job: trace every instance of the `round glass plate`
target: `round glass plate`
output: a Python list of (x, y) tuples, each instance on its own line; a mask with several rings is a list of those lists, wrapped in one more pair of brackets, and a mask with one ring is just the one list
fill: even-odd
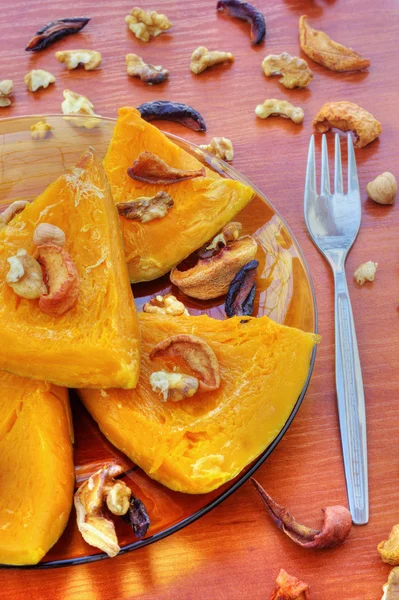
[[(223, 176), (238, 180), (253, 187), (255, 194), (254, 200), (235, 218), (243, 224), (243, 233), (255, 235), (259, 248), (258, 288), (254, 312), (256, 316), (266, 315), (278, 322), (316, 333), (317, 327), (317, 313), (315, 295), (306, 262), (296, 241), (286, 223), (262, 193), (234, 168), (191, 144), (171, 134), (166, 134), (177, 144)], [(311, 376), (315, 355), (313, 351), (308, 377), (303, 390), (282, 430), (265, 451), (237, 477), (211, 493), (200, 495), (189, 495), (171, 491), (151, 479), (104, 438), (73, 392), (71, 396), (75, 433), (74, 453), (77, 485), (105, 463), (117, 460), (125, 469), (123, 478), (135, 494), (145, 503), (151, 519), (149, 535), (141, 541), (136, 541), (131, 529), (121, 518), (116, 524), (117, 536), (123, 553), (157, 541), (189, 524), (219, 504), (249, 478), (270, 454), (284, 435), (300, 406)], [(104, 155), (113, 133), (115, 120), (101, 117), (66, 117), (58, 115), (44, 115), (0, 120), (0, 207), (19, 199), (33, 200), (55, 179), (73, 165), (88, 146), (94, 147), (101, 159)], [(60, 539), (35, 569), (75, 564), (103, 559), (107, 556), (85, 543), (77, 530), (73, 510), (68, 525)], [(166, 276), (152, 282), (133, 285), (133, 291), (138, 311), (149, 297), (172, 290), (174, 294), (181, 298)], [(224, 305), (219, 300), (203, 302), (184, 297), (184, 301), (191, 314), (206, 313), (215, 318), (225, 319)], [(30, 127), (43, 118), (52, 128), (43, 139), (32, 139)]]

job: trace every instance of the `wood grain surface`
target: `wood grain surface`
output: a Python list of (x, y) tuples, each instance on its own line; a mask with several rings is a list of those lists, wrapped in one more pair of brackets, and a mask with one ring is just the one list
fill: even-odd
[[(308, 238), (303, 219), (303, 192), (306, 158), (312, 119), (325, 100), (352, 100), (370, 111), (384, 124), (380, 139), (357, 153), (363, 210), (361, 232), (346, 263), (363, 370), (367, 410), (370, 489), (370, 523), (366, 526), (354, 527), (348, 541), (339, 549), (316, 552), (299, 548), (272, 525), (250, 483), (205, 517), (170, 538), (127, 555), (93, 564), (44, 571), (9, 569), (0, 570), (0, 598), (54, 600), (200, 599), (267, 600), (280, 567), (311, 584), (313, 600), (377, 600), (391, 568), (379, 559), (376, 546), (399, 520), (399, 455), (396, 442), (399, 436), (398, 315), (397, 307), (399, 295), (398, 206), (382, 207), (366, 198), (366, 183), (387, 169), (399, 176), (398, 66), (399, 8), (398, 0), (279, 0), (275, 2), (255, 0), (266, 16), (267, 42), (256, 49), (250, 45), (248, 25), (215, 12), (216, 0), (144, 0), (140, 6), (166, 13), (173, 23), (173, 29), (146, 45), (129, 33), (123, 19), (134, 5), (120, 0), (106, 2), (82, 1), (73, 5), (57, 0), (2, 2), (0, 14), (0, 79), (14, 79), (13, 105), (1, 110), (0, 117), (59, 112), (64, 87), (88, 95), (100, 115), (115, 116), (118, 107), (155, 99), (170, 99), (191, 104), (202, 113), (209, 129), (206, 134), (197, 134), (178, 125), (160, 124), (165, 128), (199, 144), (218, 134), (232, 139), (236, 150), (234, 165), (266, 194), (289, 223), (305, 253), (315, 284), (319, 313), (319, 330), (323, 337), (307, 396), (289, 432), (257, 474), (258, 479), (279, 502), (286, 504), (299, 520), (315, 526), (321, 522), (320, 507), (333, 504), (346, 504), (334, 381), (333, 281), (330, 269)], [(307, 90), (286, 91), (276, 78), (264, 78), (260, 65), (265, 54), (285, 51), (301, 56), (298, 39), (298, 18), (307, 13), (312, 24), (371, 59), (371, 69), (362, 73), (337, 74), (309, 61), (315, 77)], [(63, 40), (37, 54), (24, 52), (24, 47), (36, 30), (50, 20), (68, 16), (91, 16), (92, 20), (83, 33)], [(125, 74), (125, 54), (134, 51), (153, 64), (161, 64), (170, 70), (170, 81), (153, 88)], [(255, 117), (254, 107), (268, 97), (286, 98), (306, 110), (302, 127), (277, 118), (261, 121)], [(56, 50), (88, 47), (103, 52), (103, 67), (96, 72), (68, 71), (53, 57)], [(199, 45), (234, 52), (234, 65), (218, 66), (196, 77), (189, 71), (190, 53)], [(46, 68), (56, 76), (56, 84), (34, 94), (27, 91), (22, 78), (32, 68)], [(380, 263), (375, 282), (358, 289), (351, 278), (356, 266), (369, 259)]]

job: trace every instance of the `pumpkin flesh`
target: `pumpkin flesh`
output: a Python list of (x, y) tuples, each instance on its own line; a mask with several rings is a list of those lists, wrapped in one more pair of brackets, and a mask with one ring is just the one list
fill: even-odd
[[(135, 390), (79, 390), (82, 400), (106, 437), (150, 476), (173, 490), (189, 493), (207, 493), (233, 478), (274, 440), (287, 420), (304, 386), (309, 370), (311, 354), (317, 336), (273, 322), (266, 317), (250, 318), (243, 324), (238, 316), (221, 322), (206, 316), (186, 316), (174, 317), (142, 313), (139, 317), (142, 331), (142, 357), (140, 380)], [(176, 402), (162, 402), (160, 396), (152, 390), (149, 381), (151, 373), (165, 368), (165, 362), (158, 359), (151, 361), (148, 356), (156, 344), (173, 335), (188, 333), (198, 336), (210, 345), (217, 357), (220, 365), (221, 385), (216, 391), (196, 393), (193, 397)]]
[(38, 382), (2, 372), (0, 378), (0, 563), (11, 565), (37, 564), (60, 537), (67, 523), (72, 504), (74, 485), (74, 474), (72, 444), (72, 423), (67, 390), (44, 382)]

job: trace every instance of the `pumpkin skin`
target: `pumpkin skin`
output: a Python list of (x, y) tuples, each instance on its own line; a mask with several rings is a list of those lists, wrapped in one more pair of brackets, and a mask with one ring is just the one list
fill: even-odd
[[(272, 442), (288, 418), (304, 386), (309, 370), (311, 353), (318, 336), (278, 324), (266, 317), (244, 319), (249, 321), (241, 324), (242, 316), (222, 321), (205, 316), (182, 316), (176, 317), (139, 313), (142, 332), (142, 358), (140, 380), (135, 390), (80, 390), (81, 399), (107, 438), (146, 472), (150, 476), (173, 490), (189, 493), (207, 493), (234, 477)], [(165, 369), (166, 363), (159, 359), (151, 361), (148, 356), (156, 344), (170, 336), (184, 333), (192, 334), (200, 337), (210, 345), (219, 360), (222, 384), (218, 390), (205, 393), (201, 392), (179, 402), (162, 402), (159, 395), (152, 390), (149, 381), (150, 373)]]
[(36, 382), (32, 380), (1, 372), (0, 381), (0, 563), (11, 565), (37, 564), (60, 537), (67, 523), (72, 505), (74, 486), (74, 473), (72, 443), (73, 431), (67, 390), (44, 382)]
[[(138, 379), (140, 360), (140, 336), (135, 308), (124, 258), (118, 215), (110, 193), (104, 169), (90, 148), (70, 172), (60, 177), (8, 224), (0, 233), (0, 369), (20, 375), (69, 387), (133, 387)], [(36, 250), (32, 237), (36, 226), (43, 222), (58, 226), (66, 233), (65, 248), (74, 261), (80, 279), (80, 290), (76, 305), (60, 316), (51, 316), (41, 311), (38, 300), (30, 300), (18, 297), (5, 281), (9, 266), (6, 259), (22, 248), (33, 256)]]
[(127, 175), (127, 170), (142, 152), (149, 151), (161, 158), (170, 166), (185, 170), (196, 170), (204, 166), (198, 160), (172, 142), (157, 128), (143, 120), (137, 110), (132, 108), (121, 108), (113, 136), (103, 163), (110, 183), (115, 202), (125, 202), (143, 196), (153, 196), (161, 190), (170, 194), (174, 201), (174, 205), (163, 218), (144, 223), (120, 217), (126, 257), (131, 282), (149, 281), (162, 276), (210, 239), (250, 201), (254, 193), (252, 189), (239, 182), (223, 178), (206, 168), (206, 176), (167, 185), (150, 184), (137, 181)]

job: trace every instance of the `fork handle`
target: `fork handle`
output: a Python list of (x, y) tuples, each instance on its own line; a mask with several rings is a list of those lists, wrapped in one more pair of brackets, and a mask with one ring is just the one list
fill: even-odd
[(336, 383), (339, 419), (349, 507), (354, 524), (367, 524), (369, 517), (367, 451), (365, 403), (361, 368), (352, 310), (343, 265), (334, 270), (335, 290), (335, 346), (336, 368)]

